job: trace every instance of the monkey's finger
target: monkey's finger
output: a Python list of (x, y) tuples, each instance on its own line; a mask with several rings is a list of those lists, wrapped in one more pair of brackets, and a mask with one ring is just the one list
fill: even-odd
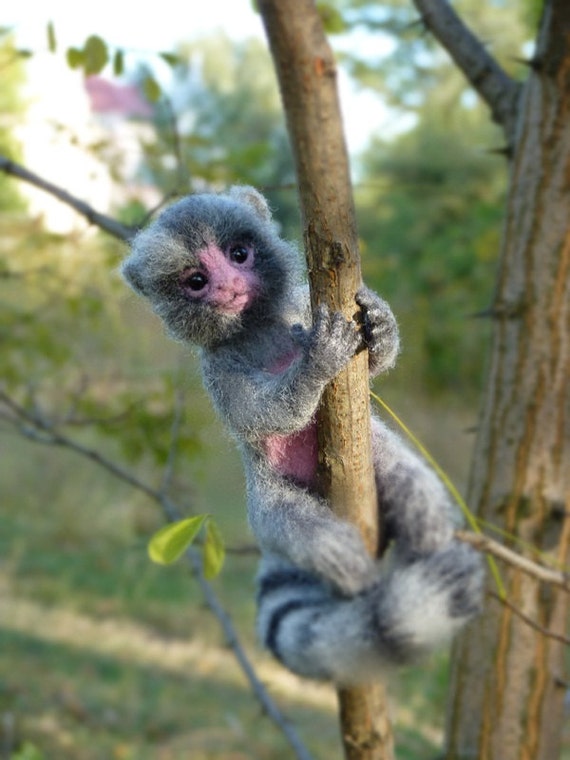
[(302, 348), (306, 347), (309, 343), (310, 337), (310, 333), (301, 323), (297, 323), (292, 325), (290, 329), (290, 333), (291, 337), (296, 345)]

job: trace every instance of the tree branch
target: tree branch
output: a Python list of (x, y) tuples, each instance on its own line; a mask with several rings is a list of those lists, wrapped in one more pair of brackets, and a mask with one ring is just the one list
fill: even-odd
[[(326, 37), (314, 0), (297, 0), (293, 4), (277, 0), (258, 0), (280, 86), (297, 173), (313, 307), (321, 302), (352, 319), (356, 310), (355, 294), (361, 283), (360, 261), (349, 165), (336, 84), (336, 64)], [(371, 453), (370, 405), (368, 381), (368, 355), (363, 351), (325, 389), (318, 415), (320, 489), (335, 514), (358, 525), (370, 552), (376, 556), (379, 544), (378, 510)], [(383, 690), (380, 684), (339, 691), (340, 722), (346, 757), (350, 760), (388, 760), (393, 757), (393, 739)]]
[(557, 641), (565, 645), (570, 645), (570, 638), (562, 634), (557, 633), (540, 625), (514, 605), (507, 599), (492, 591), (488, 592), (490, 597), (494, 599), (500, 604), (504, 605), (510, 610), (526, 624), (534, 630), (546, 637)]
[(467, 531), (456, 531), (456, 538), (483, 552), (490, 554), (504, 561), (540, 581), (560, 587), (570, 593), (570, 579), (567, 573), (545, 567), (529, 559), (506, 547), (488, 536)]
[(491, 109), (492, 117), (495, 122), (502, 126), (509, 144), (513, 142), (521, 86), (507, 74), (479, 40), (456, 13), (447, 0), (413, 0), (425, 26), (447, 51), (474, 88)]
[(190, 549), (187, 554), (192, 565), (193, 571), (203, 593), (206, 603), (217, 619), (223, 631), (227, 644), (232, 650), (247, 680), (254, 695), (262, 706), (265, 713), (281, 731), (289, 743), (295, 754), (297, 760), (312, 760), (312, 756), (302, 742), (293, 725), (281, 712), (258, 677), (238, 638), (232, 621), (220, 603), (210, 583), (204, 578), (200, 558), (195, 550)]
[[(161, 507), (167, 519), (171, 521), (180, 519), (182, 511), (168, 496), (163, 489), (156, 489), (146, 484), (131, 473), (104, 456), (98, 451), (82, 444), (54, 428), (48, 419), (37, 409), (30, 411), (21, 405), (0, 389), (0, 400), (10, 412), (1, 416), (8, 421), (25, 437), (35, 442), (65, 448), (95, 463), (117, 478), (143, 493)], [(282, 714), (258, 676), (239, 639), (237, 632), (231, 619), (219, 601), (211, 585), (203, 575), (200, 557), (196, 549), (191, 549), (185, 554), (200, 588), (207, 605), (218, 621), (228, 645), (232, 651), (244, 674), (252, 692), (261, 705), (264, 712), (284, 735), (298, 760), (312, 760), (311, 754), (304, 745), (291, 722)], [(177, 433), (180, 412), (177, 412), (173, 424), (173, 436)], [(170, 460), (174, 457), (175, 441), (173, 440)], [(163, 487), (168, 484), (169, 476), (163, 479)]]
[(128, 241), (136, 234), (136, 228), (125, 225), (113, 218), (98, 212), (85, 202), (71, 194), (62, 188), (44, 179), (5, 156), (0, 155), (0, 171), (24, 181), (44, 191), (74, 209), (91, 223), (104, 231), (121, 240)]

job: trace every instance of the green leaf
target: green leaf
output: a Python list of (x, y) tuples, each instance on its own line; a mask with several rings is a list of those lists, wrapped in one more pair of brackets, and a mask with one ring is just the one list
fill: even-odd
[(122, 75), (124, 71), (124, 51), (120, 49), (117, 49), (114, 54), (113, 61), (113, 71), (114, 75), (118, 77)]
[(167, 52), (161, 52), (159, 55), (169, 66), (174, 67), (181, 63), (181, 57), (173, 53)]
[(49, 21), (47, 27), (47, 32), (48, 48), (51, 53), (55, 53), (57, 48), (57, 42), (56, 38), (54, 25), (52, 21)]
[(217, 525), (213, 520), (209, 520), (206, 527), (206, 534), (203, 549), (203, 570), (205, 578), (208, 580), (215, 578), (220, 572), (223, 566), (225, 557), (225, 548), (221, 534)]
[(98, 74), (105, 66), (109, 60), (109, 54), (106, 42), (97, 35), (91, 35), (86, 41), (84, 47), (84, 69), (86, 75)]
[(157, 81), (151, 76), (147, 75), (144, 79), (142, 83), (143, 91), (145, 96), (149, 101), (153, 103), (158, 101), (161, 95), (161, 88)]
[(33, 744), (29, 742), (25, 742), (19, 750), (14, 754), (10, 756), (13, 760), (43, 760), (44, 756), (42, 752)]
[(345, 32), (347, 28), (345, 21), (341, 13), (329, 2), (317, 2), (317, 10), (323, 24), (325, 31), (329, 34), (339, 34)]
[(66, 52), (66, 57), (68, 64), (70, 68), (75, 69), (82, 67), (84, 64), (84, 51), (77, 48), (69, 48)]
[(192, 543), (199, 532), (202, 526), (209, 516), (205, 514), (189, 518), (166, 525), (153, 535), (148, 545), (149, 558), (157, 564), (171, 564), (181, 556)]

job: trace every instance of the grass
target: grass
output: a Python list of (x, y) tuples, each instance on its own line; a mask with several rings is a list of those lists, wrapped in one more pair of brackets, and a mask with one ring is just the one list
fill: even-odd
[[(0, 746), (10, 747), (16, 760), (147, 760), (242, 760), (286, 760), (292, 751), (253, 698), (212, 616), (204, 608), (197, 588), (183, 563), (166, 568), (153, 565), (146, 556), (146, 541), (162, 519), (146, 500), (93, 465), (69, 452), (33, 445), (14, 436), (4, 436), (2, 526), (0, 537)], [(286, 673), (259, 650), (254, 639), (253, 582), (256, 562), (253, 557), (230, 556), (224, 574), (214, 584), (264, 682), (288, 717), (293, 720), (317, 760), (340, 757), (334, 692), (326, 686), (312, 686)], [(400, 674), (389, 687), (397, 705), (399, 757), (427, 760), (435, 756), (440, 741), (446, 674), (446, 660), (435, 660), (425, 670)], [(195, 465), (203, 471), (193, 495), (198, 509), (208, 505), (230, 544), (248, 541), (240, 466), (227, 441), (214, 435), (209, 444), (226, 459), (221, 480), (217, 464), (209, 471), (204, 461)]]

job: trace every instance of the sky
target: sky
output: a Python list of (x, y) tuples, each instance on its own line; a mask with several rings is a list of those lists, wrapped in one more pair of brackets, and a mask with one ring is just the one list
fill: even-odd
[[(183, 3), (178, 0), (159, 0), (160, 16), (154, 3), (138, 3), (133, 17), (133, 3), (125, 0), (99, 0), (81, 4), (75, 0), (19, 0), (15, 3), (6, 4), (0, 15), (0, 26), (13, 28), (18, 46), (36, 51), (47, 51), (47, 21), (53, 22), (59, 48), (64, 50), (69, 46), (81, 46), (89, 34), (98, 34), (113, 46), (146, 53), (172, 49), (177, 43), (221, 30), (232, 38), (241, 39), (253, 36), (265, 39), (260, 16), (253, 9), (251, 0), (187, 0)], [(341, 74), (339, 85), (348, 143), (352, 151), (362, 150), (372, 129), (394, 130), (393, 118), (375, 94), (358, 90)], [(43, 66), (37, 66), (33, 76), (41, 77)], [(37, 85), (38, 90), (47, 89), (41, 81)]]
[[(191, 38), (216, 29), (223, 29), (232, 37), (241, 38), (251, 35), (263, 36), (263, 30), (259, 16), (253, 11), (251, 0), (187, 0), (183, 4), (178, 0), (160, 0), (159, 8), (152, 3), (139, 3), (135, 5), (125, 0), (98, 0), (94, 2), (80, 3), (75, 0), (48, 0), (44, 3), (37, 0), (19, 0), (15, 3), (6, 4), (0, 16), (2, 26), (12, 26), (17, 33), (20, 44), (36, 48), (46, 44), (46, 25), (49, 20), (53, 21), (58, 38), (64, 46), (79, 44), (90, 34), (99, 34), (113, 45), (149, 50), (169, 49), (179, 41)], [(136, 16), (132, 15), (136, 6)]]

